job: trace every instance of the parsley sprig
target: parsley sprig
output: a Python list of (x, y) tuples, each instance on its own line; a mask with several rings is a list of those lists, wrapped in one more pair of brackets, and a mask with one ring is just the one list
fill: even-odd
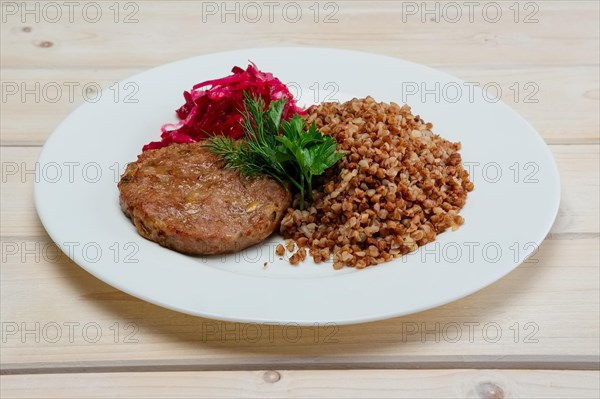
[(266, 173), (287, 188), (285, 182), (289, 181), (300, 193), (300, 208), (303, 209), (305, 201), (312, 201), (312, 177), (323, 174), (325, 170), (334, 165), (344, 154), (336, 152), (336, 142), (331, 136), (322, 134), (316, 127), (314, 122), (305, 131), (305, 121), (296, 113), (287, 121), (281, 119), (286, 99), (272, 101), (267, 108), (262, 98), (245, 93), (242, 123), (245, 139), (237, 140), (221, 135), (214, 135), (207, 139), (209, 149), (220, 157), (227, 167), (238, 170), (242, 175), (253, 177)]

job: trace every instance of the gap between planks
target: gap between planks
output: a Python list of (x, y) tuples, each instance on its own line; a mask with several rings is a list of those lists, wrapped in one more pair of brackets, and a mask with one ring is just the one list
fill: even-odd
[(600, 362), (597, 356), (572, 356), (568, 355), (560, 356), (537, 355), (531, 356), (510, 356), (511, 360), (491, 359), (487, 356), (480, 356), (467, 356), (468, 360), (458, 356), (443, 356), (428, 360), (424, 360), (420, 357), (408, 357), (404, 360), (395, 362), (381, 362), (375, 361), (352, 363), (337, 362), (321, 363), (309, 363), (298, 361), (244, 363), (202, 364), (179, 360), (159, 360), (152, 363), (121, 361), (119, 365), (112, 361), (104, 362), (94, 362), (95, 365), (87, 365), (83, 362), (39, 363), (11, 364), (2, 365), (0, 375), (96, 373), (129, 372), (166, 372), (199, 371), (250, 371), (270, 369), (301, 370), (338, 370), (371, 369), (401, 370), (432, 369), (440, 370), (447, 369), (513, 369), (524, 370), (528, 369), (551, 370), (600, 370)]

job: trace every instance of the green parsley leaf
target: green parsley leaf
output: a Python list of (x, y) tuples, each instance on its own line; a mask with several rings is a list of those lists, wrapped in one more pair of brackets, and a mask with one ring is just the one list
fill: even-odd
[(267, 108), (262, 98), (245, 93), (242, 125), (246, 138), (237, 141), (224, 136), (212, 136), (207, 139), (207, 147), (221, 158), (228, 167), (238, 170), (240, 174), (253, 177), (264, 173), (274, 178), (287, 189), (285, 181), (289, 181), (300, 193), (300, 209), (304, 208), (305, 199), (312, 200), (312, 179), (337, 163), (345, 154), (336, 152), (336, 142), (332, 137), (321, 133), (314, 122), (305, 131), (305, 122), (300, 115), (295, 114), (287, 121), (281, 121), (286, 99), (272, 101)]

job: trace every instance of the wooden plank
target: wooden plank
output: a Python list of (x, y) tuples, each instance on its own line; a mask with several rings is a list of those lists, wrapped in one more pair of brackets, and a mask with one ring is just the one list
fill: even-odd
[(86, 374), (61, 374), (0, 376), (2, 398), (99, 398), (103, 397), (122, 398), (140, 397), (149, 398), (179, 397), (212, 398), (297, 398), (318, 397), (341, 398), (481, 398), (598, 398), (599, 392), (599, 371), (529, 370), (341, 370), (319, 371), (290, 371), (286, 370), (236, 371), (120, 373)]
[[(452, 10), (438, 2), (354, 1), (318, 2), (297, 2), (292, 7), (281, 4), (272, 10), (261, 2), (249, 9), (243, 2), (212, 2), (170, 1), (167, 6), (159, 1), (120, 2), (116, 10), (112, 3), (99, 2), (100, 18), (96, 7), (89, 8), (84, 1), (71, 14), (68, 6), (59, 6), (60, 17), (55, 9), (46, 9), (37, 2), (3, 2), (5, 20), (1, 25), (2, 68), (39, 66), (54, 67), (148, 67), (196, 55), (231, 49), (285, 45), (336, 47), (370, 51), (397, 56), (421, 63), (433, 65), (589, 65), (598, 63), (598, 3), (594, 1), (573, 1), (525, 2), (492, 2), (479, 4), (473, 9), (458, 1)], [(315, 9), (320, 13), (315, 23)]]
[[(464, 80), (488, 89), (491, 96), (501, 92), (501, 99), (530, 121), (549, 144), (579, 144), (599, 142), (598, 127), (600, 122), (597, 111), (600, 103), (598, 93), (599, 82), (598, 65), (573, 67), (495, 67), (485, 68), (469, 66), (445, 66), (440, 68)], [(41, 145), (60, 122), (80, 104), (96, 101), (101, 96), (107, 96), (127, 107), (126, 101), (141, 100), (144, 87), (135, 92), (133, 87), (115, 84), (142, 70), (138, 68), (96, 69), (9, 69), (1, 71), (3, 95), (0, 128), (0, 145)], [(440, 99), (444, 100), (444, 92), (440, 86)], [(461, 95), (469, 96), (467, 87)], [(415, 96), (407, 97), (409, 103)], [(199, 76), (198, 81), (208, 77)], [(35, 117), (31, 116), (35, 108)], [(562, 83), (568, 81), (568, 86)], [(454, 92), (448, 96), (455, 96)]]
[[(577, 233), (598, 233), (599, 229), (600, 199), (600, 154), (598, 146), (550, 146), (557, 164), (561, 180), (561, 201), (558, 215), (550, 233), (560, 234), (562, 232)], [(588, 208), (590, 213), (581, 210)]]
[[(32, 202), (33, 175), (20, 175), (23, 169), (33, 170), (39, 147), (4, 147), (0, 149), (5, 170), (2, 193), (2, 266), (0, 270), (2, 339), (0, 353), (4, 370), (48, 370), (60, 367), (75, 371), (81, 368), (106, 367), (190, 366), (202, 368), (266, 367), (270, 364), (299, 367), (309, 364), (328, 368), (378, 364), (382, 367), (410, 367), (455, 366), (463, 361), (482, 367), (511, 367), (517, 364), (531, 364), (534, 368), (551, 362), (584, 369), (597, 360), (599, 345), (598, 294), (599, 290), (598, 205), (598, 146), (551, 146), (562, 174), (563, 196), (559, 217), (549, 237), (531, 260), (497, 283), (463, 300), (412, 316), (352, 326), (321, 326), (306, 328), (225, 323), (183, 315), (144, 302), (122, 293), (94, 278), (57, 252), (39, 223)], [(15, 174), (6, 174), (6, 166), (15, 164), (20, 168)], [(502, 335), (496, 343), (492, 334), (498, 328)]]

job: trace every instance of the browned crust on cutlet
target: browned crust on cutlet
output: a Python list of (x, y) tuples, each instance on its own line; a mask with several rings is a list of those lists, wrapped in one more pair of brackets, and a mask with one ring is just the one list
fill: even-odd
[(226, 253), (238, 251), (263, 241), (276, 229), (291, 201), (291, 194), (275, 180), (266, 177), (250, 178), (242, 177), (235, 171), (227, 168), (200, 143), (187, 144), (175, 144), (156, 150), (148, 150), (138, 156), (138, 160), (128, 165), (118, 185), (120, 192), (120, 204), (123, 211), (132, 221), (140, 235), (163, 246), (186, 254), (203, 255)]

